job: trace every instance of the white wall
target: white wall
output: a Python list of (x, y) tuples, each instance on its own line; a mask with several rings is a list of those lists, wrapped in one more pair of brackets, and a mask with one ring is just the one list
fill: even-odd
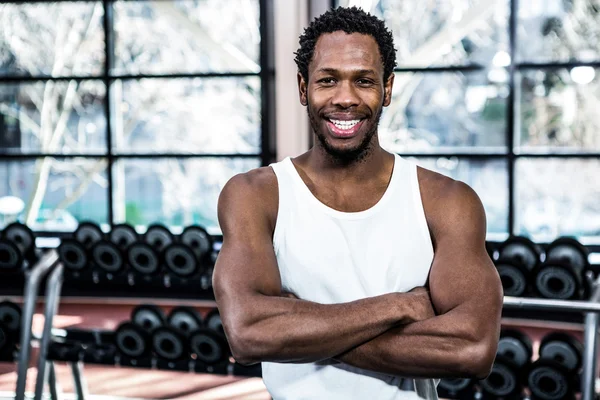
[(298, 46), (298, 38), (306, 25), (308, 17), (308, 5), (306, 0), (276, 0), (274, 5), (275, 21), (274, 37), (275, 55), (275, 89), (277, 162), (289, 156), (297, 156), (309, 148), (309, 126), (305, 108), (299, 102), (297, 86), (297, 68), (293, 58)]
[(310, 20), (326, 11), (329, 7), (331, 0), (275, 0), (274, 9), (274, 16), (275, 24), (274, 31), (275, 65), (276, 77), (275, 81), (277, 162), (289, 156), (294, 157), (308, 150), (310, 146), (310, 129), (306, 109), (299, 102), (297, 83), (297, 69), (294, 59), (294, 53), (298, 48), (298, 39)]

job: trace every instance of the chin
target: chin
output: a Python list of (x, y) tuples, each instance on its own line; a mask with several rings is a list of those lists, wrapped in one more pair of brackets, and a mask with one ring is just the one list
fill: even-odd
[(320, 140), (322, 146), (327, 153), (332, 159), (342, 163), (347, 163), (352, 162), (363, 159), (370, 151), (372, 146), (368, 143), (361, 142), (357, 145), (353, 145), (337, 146), (331, 144), (325, 138), (325, 143)]

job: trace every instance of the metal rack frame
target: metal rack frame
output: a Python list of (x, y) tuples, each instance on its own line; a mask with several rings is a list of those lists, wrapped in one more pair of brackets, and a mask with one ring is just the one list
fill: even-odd
[[(25, 276), (24, 295), (21, 322), (21, 328), (20, 349), (18, 357), (17, 378), (15, 393), (15, 400), (24, 400), (26, 387), (27, 373), (31, 355), (31, 350), (33, 341), (38, 339), (33, 337), (32, 327), (33, 317), (38, 296), (39, 287), (42, 279), (49, 274), (50, 278), (46, 282), (46, 300), (45, 323), (51, 326), (58, 304), (60, 297), (60, 285), (56, 285), (57, 277), (62, 275), (62, 264), (59, 260), (58, 253), (54, 250), (50, 250), (44, 254), (32, 268), (24, 272)], [(44, 351), (43, 344), (40, 351)]]
[(582, 395), (581, 400), (595, 400), (595, 381), (597, 374), (598, 340), (598, 330), (600, 319), (600, 276), (592, 284), (592, 295), (588, 301), (571, 301), (543, 299), (504, 297), (503, 308), (517, 308), (533, 310), (541, 310), (560, 311), (580, 313), (585, 313), (584, 334), (583, 375), (581, 382), (581, 391)]

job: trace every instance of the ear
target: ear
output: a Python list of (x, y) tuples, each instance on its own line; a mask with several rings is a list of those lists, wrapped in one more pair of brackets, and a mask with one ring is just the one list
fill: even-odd
[(393, 72), (392, 72), (389, 77), (384, 86), (384, 99), (383, 106), (386, 107), (391, 103), (392, 93), (394, 78), (395, 76)]
[(297, 73), (298, 86), (300, 101), (300, 102), (303, 106), (307, 106), (307, 83), (304, 78), (300, 72)]

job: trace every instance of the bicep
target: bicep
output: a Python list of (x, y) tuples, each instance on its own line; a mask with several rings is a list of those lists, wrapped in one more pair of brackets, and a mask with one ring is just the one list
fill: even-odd
[(492, 315), (499, 316), (502, 303), (502, 287), (496, 270), (485, 249), (485, 238), (486, 230), (485, 213), (481, 202), (473, 190), (464, 184), (457, 182), (457, 186), (446, 205), (442, 218), (438, 218), (434, 233), (436, 246), (429, 279), (429, 286), (432, 302), (438, 314), (444, 314), (455, 309), (461, 309), (483, 322), (488, 315), (490, 323), (496, 320)]
[(272, 234), (270, 224), (263, 207), (264, 203), (251, 183), (244, 181), (245, 177), (241, 176), (236, 176), (225, 186), (220, 196), (218, 207), (219, 221), (223, 234), (223, 243), (213, 271), (213, 289), (217, 303), (221, 312), (224, 322), (233, 317), (237, 319), (236, 310), (243, 310), (246, 303), (255, 295), (275, 296), (281, 294), (281, 281), (272, 242)]

